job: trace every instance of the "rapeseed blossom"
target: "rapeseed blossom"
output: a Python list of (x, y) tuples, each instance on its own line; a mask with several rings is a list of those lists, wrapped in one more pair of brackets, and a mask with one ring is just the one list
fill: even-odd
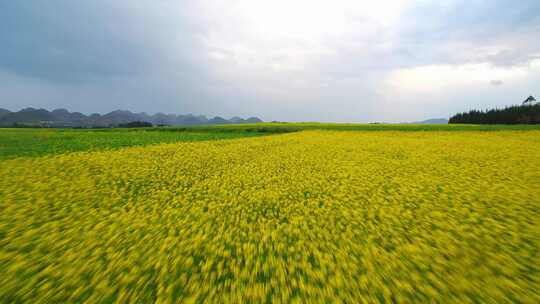
[(538, 131), (463, 132), (360, 132), (307, 131), (290, 134), (212, 142), (182, 143), (130, 148), (115, 151), (83, 152), (36, 158), (21, 158), (0, 161), (0, 302), (63, 303), (67, 302), (168, 303), (311, 302), (315, 303), (434, 302), (452, 303), (483, 302), (502, 303), (509, 302), (540, 303), (539, 250), (540, 246), (540, 135)]

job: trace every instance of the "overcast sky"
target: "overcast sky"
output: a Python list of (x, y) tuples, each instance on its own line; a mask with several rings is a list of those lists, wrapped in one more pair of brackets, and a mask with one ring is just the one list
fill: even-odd
[(161, 0), (0, 0), (0, 108), (16, 110), (26, 107), (61, 108), (88, 113), (125, 109), (133, 111), (205, 114), (211, 116), (257, 116), (265, 120), (358, 122), (383, 121), (405, 121), (449, 116), (458, 111), (519, 103), (530, 95), (540, 95), (540, 0), (457, 0), (435, 1), (391, 0), (364, 1), (360, 0), (281, 0), (265, 1), (247, 0), (183, 1)]

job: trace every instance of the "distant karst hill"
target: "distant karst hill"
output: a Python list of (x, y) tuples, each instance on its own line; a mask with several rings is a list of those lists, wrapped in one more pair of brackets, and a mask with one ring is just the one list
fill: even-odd
[(90, 115), (86, 115), (78, 112), (70, 112), (65, 109), (58, 109), (50, 111), (44, 109), (26, 108), (16, 112), (12, 112), (8, 110), (0, 108), (0, 126), (4, 127), (17, 126), (68, 127), (106, 127), (124, 125), (134, 122), (148, 122), (157, 125), (192, 125), (215, 124), (225, 124), (258, 123), (263, 121), (258, 118), (252, 117), (245, 119), (238, 117), (227, 119), (220, 117), (216, 117), (209, 119), (205, 116), (201, 115), (196, 116), (191, 114), (184, 115), (180, 115), (159, 113), (152, 115), (145, 113), (133, 113), (129, 111), (119, 110), (108, 113), (103, 115), (95, 113)]
[(3, 116), (8, 114), (12, 112), (11, 111), (4, 109), (0, 108), (0, 118), (3, 117)]
[(421, 121), (417, 121), (410, 123), (413, 124), (448, 124), (448, 119), (444, 118), (436, 118), (434, 119), (429, 119)]

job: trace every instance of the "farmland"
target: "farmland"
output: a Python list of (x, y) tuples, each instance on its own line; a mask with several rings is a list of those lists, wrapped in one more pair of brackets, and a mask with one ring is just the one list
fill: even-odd
[(88, 151), (111, 150), (133, 146), (141, 146), (162, 143), (187, 142), (226, 139), (255, 136), (263, 134), (255, 131), (249, 132), (241, 130), (217, 130), (210, 132), (204, 130), (185, 132), (173, 132), (149, 129), (99, 129), (95, 130), (61, 129), (0, 129), (0, 160), (21, 157), (31, 157), (79, 151)]
[[(180, 128), (140, 131), (0, 130), (0, 266), (0, 302), (114, 302), (123, 303), (294, 302), (436, 302), (453, 303), (484, 302), (540, 303), (540, 130), (533, 126), (413, 126), (267, 124), (263, 125)], [(48, 131), (55, 141), (39, 141)]]
[(234, 124), (224, 125), (209, 125), (182, 127), (150, 128), (142, 129), (52, 129), (0, 128), (0, 160), (21, 157), (31, 157), (80, 151), (90, 151), (111, 150), (134, 146), (143, 146), (164, 143), (204, 141), (212, 140), (229, 139), (295, 132), (306, 130), (366, 131), (401, 131), (405, 132), (434, 131), (483, 131), (540, 130), (539, 125), (443, 125), (384, 124), (371, 124), (299, 123), (262, 123), (238, 125)]

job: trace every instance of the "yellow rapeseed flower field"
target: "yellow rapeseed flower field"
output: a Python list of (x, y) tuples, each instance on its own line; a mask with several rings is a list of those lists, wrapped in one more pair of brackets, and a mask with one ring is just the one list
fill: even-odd
[(19, 158), (0, 162), (0, 303), (66, 303), (70, 302), (165, 303), (263, 303), (311, 302), (316, 303), (428, 302), (451, 303), (485, 302), (492, 303), (540, 303), (540, 131), (458, 132), (365, 132), (307, 131), (282, 135), (209, 142), (167, 144), (100, 152), (81, 152), (36, 158)]

